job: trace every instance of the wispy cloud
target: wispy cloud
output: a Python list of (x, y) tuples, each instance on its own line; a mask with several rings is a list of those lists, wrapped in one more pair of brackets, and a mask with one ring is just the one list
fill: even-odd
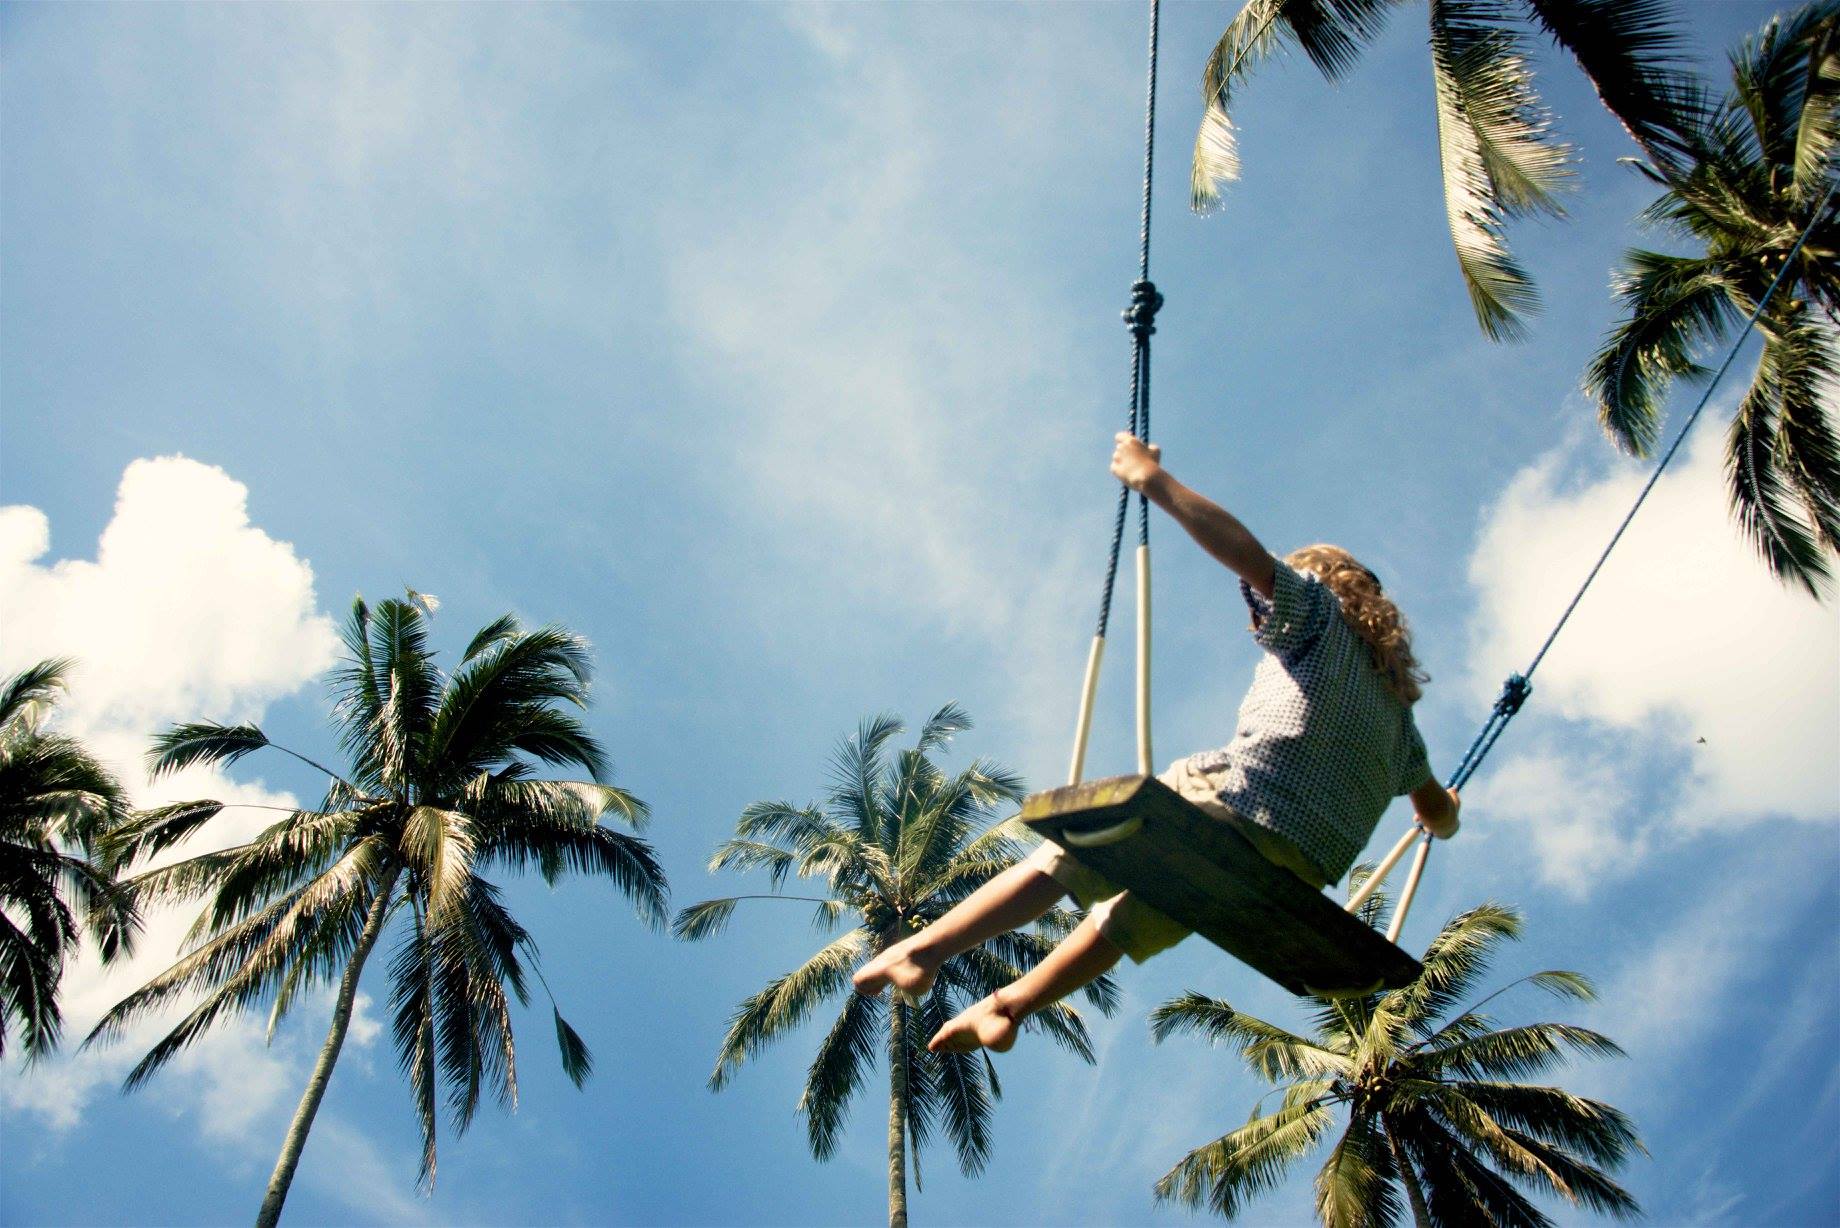
[[(1657, 839), (1676, 840), (1695, 830), (1781, 817), (1828, 823), (1840, 818), (1840, 687), (1840, 614), (1772, 582), (1727, 519), (1717, 432), (1707, 430), (1695, 439), (1660, 482), (1535, 677), (1536, 696), (1470, 798), (1530, 841), (1542, 876), (1575, 892), (1634, 869)], [(1567, 472), (1596, 469), (1580, 440), (1524, 468), (1486, 513), (1468, 569), (1477, 597), (1468, 674), (1478, 697), (1491, 693), (1501, 676), (1525, 665), (1631, 502), (1645, 476), (1636, 465), (1569, 481)]]

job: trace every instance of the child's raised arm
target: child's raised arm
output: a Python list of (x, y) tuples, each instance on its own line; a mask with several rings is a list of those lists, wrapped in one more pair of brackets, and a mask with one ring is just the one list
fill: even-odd
[(1140, 492), (1174, 518), (1202, 548), (1246, 581), (1258, 593), (1269, 600), (1273, 595), (1274, 559), (1268, 550), (1238, 520), (1220, 506), (1178, 481), (1160, 465), (1160, 447), (1145, 444), (1127, 432), (1118, 432), (1110, 471), (1132, 489)]

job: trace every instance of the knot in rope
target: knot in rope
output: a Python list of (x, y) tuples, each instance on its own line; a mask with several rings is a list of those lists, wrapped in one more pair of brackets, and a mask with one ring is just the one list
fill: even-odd
[(1139, 280), (1131, 286), (1131, 305), (1121, 314), (1128, 328), (1140, 343), (1155, 332), (1155, 316), (1165, 300), (1150, 280)]
[(1495, 702), (1494, 713), (1505, 720), (1517, 713), (1531, 694), (1532, 688), (1530, 680), (1520, 673), (1513, 673), (1504, 682), (1501, 693)]

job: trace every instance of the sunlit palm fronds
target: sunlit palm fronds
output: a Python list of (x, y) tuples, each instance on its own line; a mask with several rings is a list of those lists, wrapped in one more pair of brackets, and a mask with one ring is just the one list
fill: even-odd
[(1840, 0), (1823, 0), (1773, 20), (1733, 53), (1730, 92), (1683, 129), (1689, 156), (1654, 159), (1640, 169), (1665, 190), (1643, 216), (1699, 249), (1689, 256), (1632, 250), (1615, 285), (1623, 314), (1590, 365), (1583, 380), (1613, 441), (1637, 455), (1649, 455), (1658, 440), (1665, 398), (1677, 379), (1707, 375), (1701, 360), (1731, 341), (1780, 276), (1780, 284), (1758, 320), (1762, 350), (1727, 439), (1726, 464), (1731, 514), (1773, 575), (1820, 597), (1840, 548), (1840, 441), (1827, 412), (1840, 388), (1840, 212), (1834, 206), (1840, 168), (1833, 154), (1840, 139)]
[[(589, 653), (585, 641), (555, 626), (528, 630), (507, 614), (473, 636), (456, 675), (442, 674), (429, 643), (431, 598), (415, 594), (375, 606), (356, 601), (341, 631), (347, 655), (331, 679), (344, 774), (279, 745), (254, 726), (190, 721), (156, 738), (149, 766), (158, 775), (205, 763), (224, 767), (260, 750), (277, 749), (325, 773), (329, 783), (322, 808), (292, 811), (245, 843), (148, 867), (209, 826), (224, 806), (214, 800), (179, 803), (124, 817), (99, 838), (112, 865), (143, 868), (124, 884), (131, 899), (165, 904), (204, 901), (178, 961), (105, 1014), (89, 1041), (116, 1037), (128, 1024), (189, 997), (203, 996), (130, 1072), (128, 1087), (138, 1086), (223, 1018), (265, 1006), (271, 1035), (311, 990), (337, 989), (332, 1028), (284, 1148), (259, 1222), (273, 1222), (344, 1035), (364, 962), (387, 928), (396, 932), (387, 974), (395, 1044), (423, 1136), (421, 1176), (433, 1181), (439, 1102), (455, 1130), (465, 1130), (484, 1095), (514, 1105), (518, 1072), (511, 1006), (528, 1002), (537, 948), (485, 874), (496, 868), (534, 869), (549, 882), (571, 872), (605, 878), (655, 928), (667, 919), (665, 877), (649, 844), (606, 823), (643, 824), (645, 804), (604, 780), (607, 756), (575, 714), (588, 701)], [(581, 1035), (554, 1009), (553, 1025), (564, 1071), (579, 1085), (593, 1065)], [(583, 770), (588, 780), (540, 780), (543, 765)]]
[[(1071, 915), (1057, 909), (1033, 929), (1009, 934), (946, 962), (930, 994), (917, 1008), (861, 997), (850, 989), (850, 976), (863, 961), (928, 924), (1023, 855), (1023, 836), (999, 811), (1021, 799), (1024, 786), (1014, 774), (984, 759), (949, 774), (935, 760), (952, 736), (972, 726), (958, 705), (947, 705), (925, 722), (912, 748), (893, 749), (902, 724), (890, 714), (869, 718), (831, 756), (831, 788), (818, 804), (760, 801), (744, 808), (732, 838), (718, 845), (709, 868), (764, 874), (768, 893), (708, 899), (680, 910), (672, 926), (677, 937), (696, 941), (722, 932), (745, 900), (776, 899), (817, 906), (815, 922), (824, 930), (852, 916), (859, 924), (739, 1004), (729, 1022), (709, 1084), (725, 1088), (744, 1062), (811, 1019), (821, 1007), (842, 1000), (809, 1068), (798, 1106), (815, 1157), (832, 1156), (851, 1104), (877, 1060), (890, 1060), (892, 1110), (917, 1165), (920, 1149), (939, 1131), (951, 1143), (964, 1173), (981, 1172), (990, 1150), (990, 1116), (1000, 1091), (994, 1068), (983, 1054), (932, 1054), (925, 1041), (954, 1014), (1034, 966), (1074, 924)], [(1090, 1062), (1092, 1046), (1079, 1013), (1062, 1003), (1024, 1024)], [(1107, 1012), (1116, 1004), (1116, 984), (1103, 977), (1086, 990), (1086, 1001)], [(781, 894), (793, 879), (810, 881), (808, 894)]]
[[(1429, 33), (1446, 213), (1461, 276), (1483, 331), (1496, 340), (1521, 335), (1539, 299), (1531, 279), (1507, 247), (1505, 222), (1530, 213), (1561, 214), (1558, 194), (1570, 175), (1571, 150), (1553, 137), (1551, 119), (1535, 89), (1527, 40), (1530, 29), (1543, 32), (1570, 54), (1649, 160), (1671, 167), (1682, 159), (1704, 105), (1697, 92), (1677, 77), (1685, 44), (1664, 0), (1429, 0)], [(1191, 204), (1200, 212), (1218, 207), (1224, 185), (1240, 175), (1239, 156), (1231, 114), (1238, 88), (1255, 65), (1287, 46), (1299, 47), (1330, 82), (1349, 71), (1398, 5), (1398, 0), (1247, 0), (1212, 51), (1202, 74), (1204, 111), (1192, 161)]]
[(1572, 1056), (1621, 1056), (1620, 1048), (1597, 1032), (1561, 1022), (1500, 1027), (1481, 1009), (1518, 986), (1535, 987), (1566, 1000), (1591, 1001), (1591, 985), (1576, 973), (1549, 970), (1524, 977), (1466, 1006), (1500, 942), (1519, 937), (1519, 915), (1503, 906), (1484, 903), (1445, 925), (1424, 956), (1425, 974), (1413, 985), (1360, 999), (1313, 1000), (1315, 1036), (1307, 1038), (1193, 992), (1164, 1003), (1151, 1017), (1156, 1040), (1190, 1032), (1235, 1050), (1253, 1072), (1282, 1092), (1277, 1109), (1256, 1106), (1248, 1124), (1186, 1155), (1157, 1185), (1158, 1196), (1231, 1216), (1244, 1210), (1252, 1198), (1281, 1184), (1291, 1168), (1328, 1137), (1339, 1115), (1346, 1120), (1315, 1179), (1316, 1206), (1324, 1224), (1356, 1228), (1397, 1223), (1406, 1205), (1427, 1228), (1478, 1223), (1543, 1225), (1549, 1222), (1528, 1195), (1543, 1192), (1619, 1218), (1640, 1214), (1635, 1202), (1608, 1174), (1642, 1146), (1630, 1120), (1614, 1107), (1551, 1087), (1524, 1085), (1514, 1080), (1543, 1073)]

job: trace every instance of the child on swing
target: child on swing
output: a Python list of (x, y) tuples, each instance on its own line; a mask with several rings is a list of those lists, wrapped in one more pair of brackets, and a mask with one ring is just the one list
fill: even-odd
[[(1411, 710), (1425, 679), (1412, 654), (1404, 621), (1372, 573), (1338, 547), (1317, 544), (1277, 559), (1230, 513), (1179, 482), (1160, 463), (1160, 449), (1123, 432), (1117, 435), (1110, 471), (1174, 518), (1203, 549), (1239, 576), (1256, 640), (1266, 651), (1240, 710), (1236, 736), (1225, 747), (1180, 759), (1159, 777), (1187, 800), (1244, 834), (1262, 855), (1319, 890), (1345, 875), (1394, 796), (1410, 794), (1418, 824), (1443, 839), (1456, 832), (1459, 800), (1433, 777)], [(1188, 929), (1091, 872), (1052, 844), (1045, 844), (1029, 858), (997, 876), (927, 928), (884, 950), (854, 974), (856, 991), (872, 996), (888, 985), (916, 997), (927, 993), (942, 962), (1002, 933), (1033, 922), (1069, 895), (1089, 912), (1079, 926), (1033, 970), (952, 1018), (929, 1040), (932, 1051), (1009, 1050), (1022, 1020), (1105, 974), (1126, 954), (1138, 963), (1186, 938)]]

